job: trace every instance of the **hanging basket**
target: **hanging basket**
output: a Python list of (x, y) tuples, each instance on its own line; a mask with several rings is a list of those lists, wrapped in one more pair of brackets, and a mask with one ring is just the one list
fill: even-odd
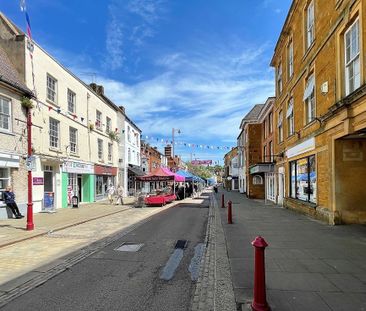
[(117, 132), (110, 131), (108, 134), (110, 139), (114, 141), (119, 142), (119, 137)]
[(29, 97), (23, 96), (21, 99), (21, 104), (23, 108), (30, 109), (34, 108), (34, 105), (32, 101)]

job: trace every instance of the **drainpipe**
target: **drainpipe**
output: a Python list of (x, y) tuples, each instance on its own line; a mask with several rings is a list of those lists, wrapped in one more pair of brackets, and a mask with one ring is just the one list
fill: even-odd
[[(34, 230), (33, 215), (33, 209), (32, 188), (32, 173), (31, 169), (28, 169), (28, 193), (27, 214), (27, 221), (26, 230), (30, 231)], [(30, 159), (32, 155), (32, 119), (31, 108), (27, 108), (27, 133), (28, 145), (28, 149), (27, 153), (28, 159)]]

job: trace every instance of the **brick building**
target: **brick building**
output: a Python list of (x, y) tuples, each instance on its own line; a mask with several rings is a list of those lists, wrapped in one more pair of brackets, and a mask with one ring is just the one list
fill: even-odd
[(275, 139), (276, 169), (279, 189), (285, 189), (278, 192), (278, 202), (283, 201), (284, 205), (333, 224), (340, 223), (366, 223), (366, 194), (363, 183), (366, 170), (366, 93), (364, 57), (366, 49), (365, 28), (365, 0), (332, 1), (308, 0), (295, 0), (292, 4), (277, 43), (271, 63), (276, 72), (276, 98), (274, 110), (274, 120), (276, 128)]

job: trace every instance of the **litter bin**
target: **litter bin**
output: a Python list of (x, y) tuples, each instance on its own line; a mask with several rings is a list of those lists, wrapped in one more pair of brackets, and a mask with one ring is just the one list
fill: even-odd
[(79, 200), (77, 196), (73, 196), (72, 199), (71, 203), (72, 201), (72, 208), (78, 208), (79, 206), (78, 207), (79, 201)]

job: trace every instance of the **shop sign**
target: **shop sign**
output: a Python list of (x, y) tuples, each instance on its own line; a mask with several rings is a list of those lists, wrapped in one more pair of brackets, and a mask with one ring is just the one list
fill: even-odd
[(287, 150), (286, 153), (287, 158), (295, 157), (296, 156), (307, 152), (315, 149), (315, 138), (313, 137)]
[(116, 176), (117, 174), (117, 167), (103, 166), (99, 165), (95, 165), (94, 167), (94, 171), (95, 175), (111, 175)]
[(44, 185), (44, 178), (42, 177), (33, 177), (33, 185)]
[(71, 173), (86, 174), (94, 174), (94, 165), (85, 163), (72, 161), (68, 161), (63, 163), (63, 168), (62, 166), (63, 172)]

